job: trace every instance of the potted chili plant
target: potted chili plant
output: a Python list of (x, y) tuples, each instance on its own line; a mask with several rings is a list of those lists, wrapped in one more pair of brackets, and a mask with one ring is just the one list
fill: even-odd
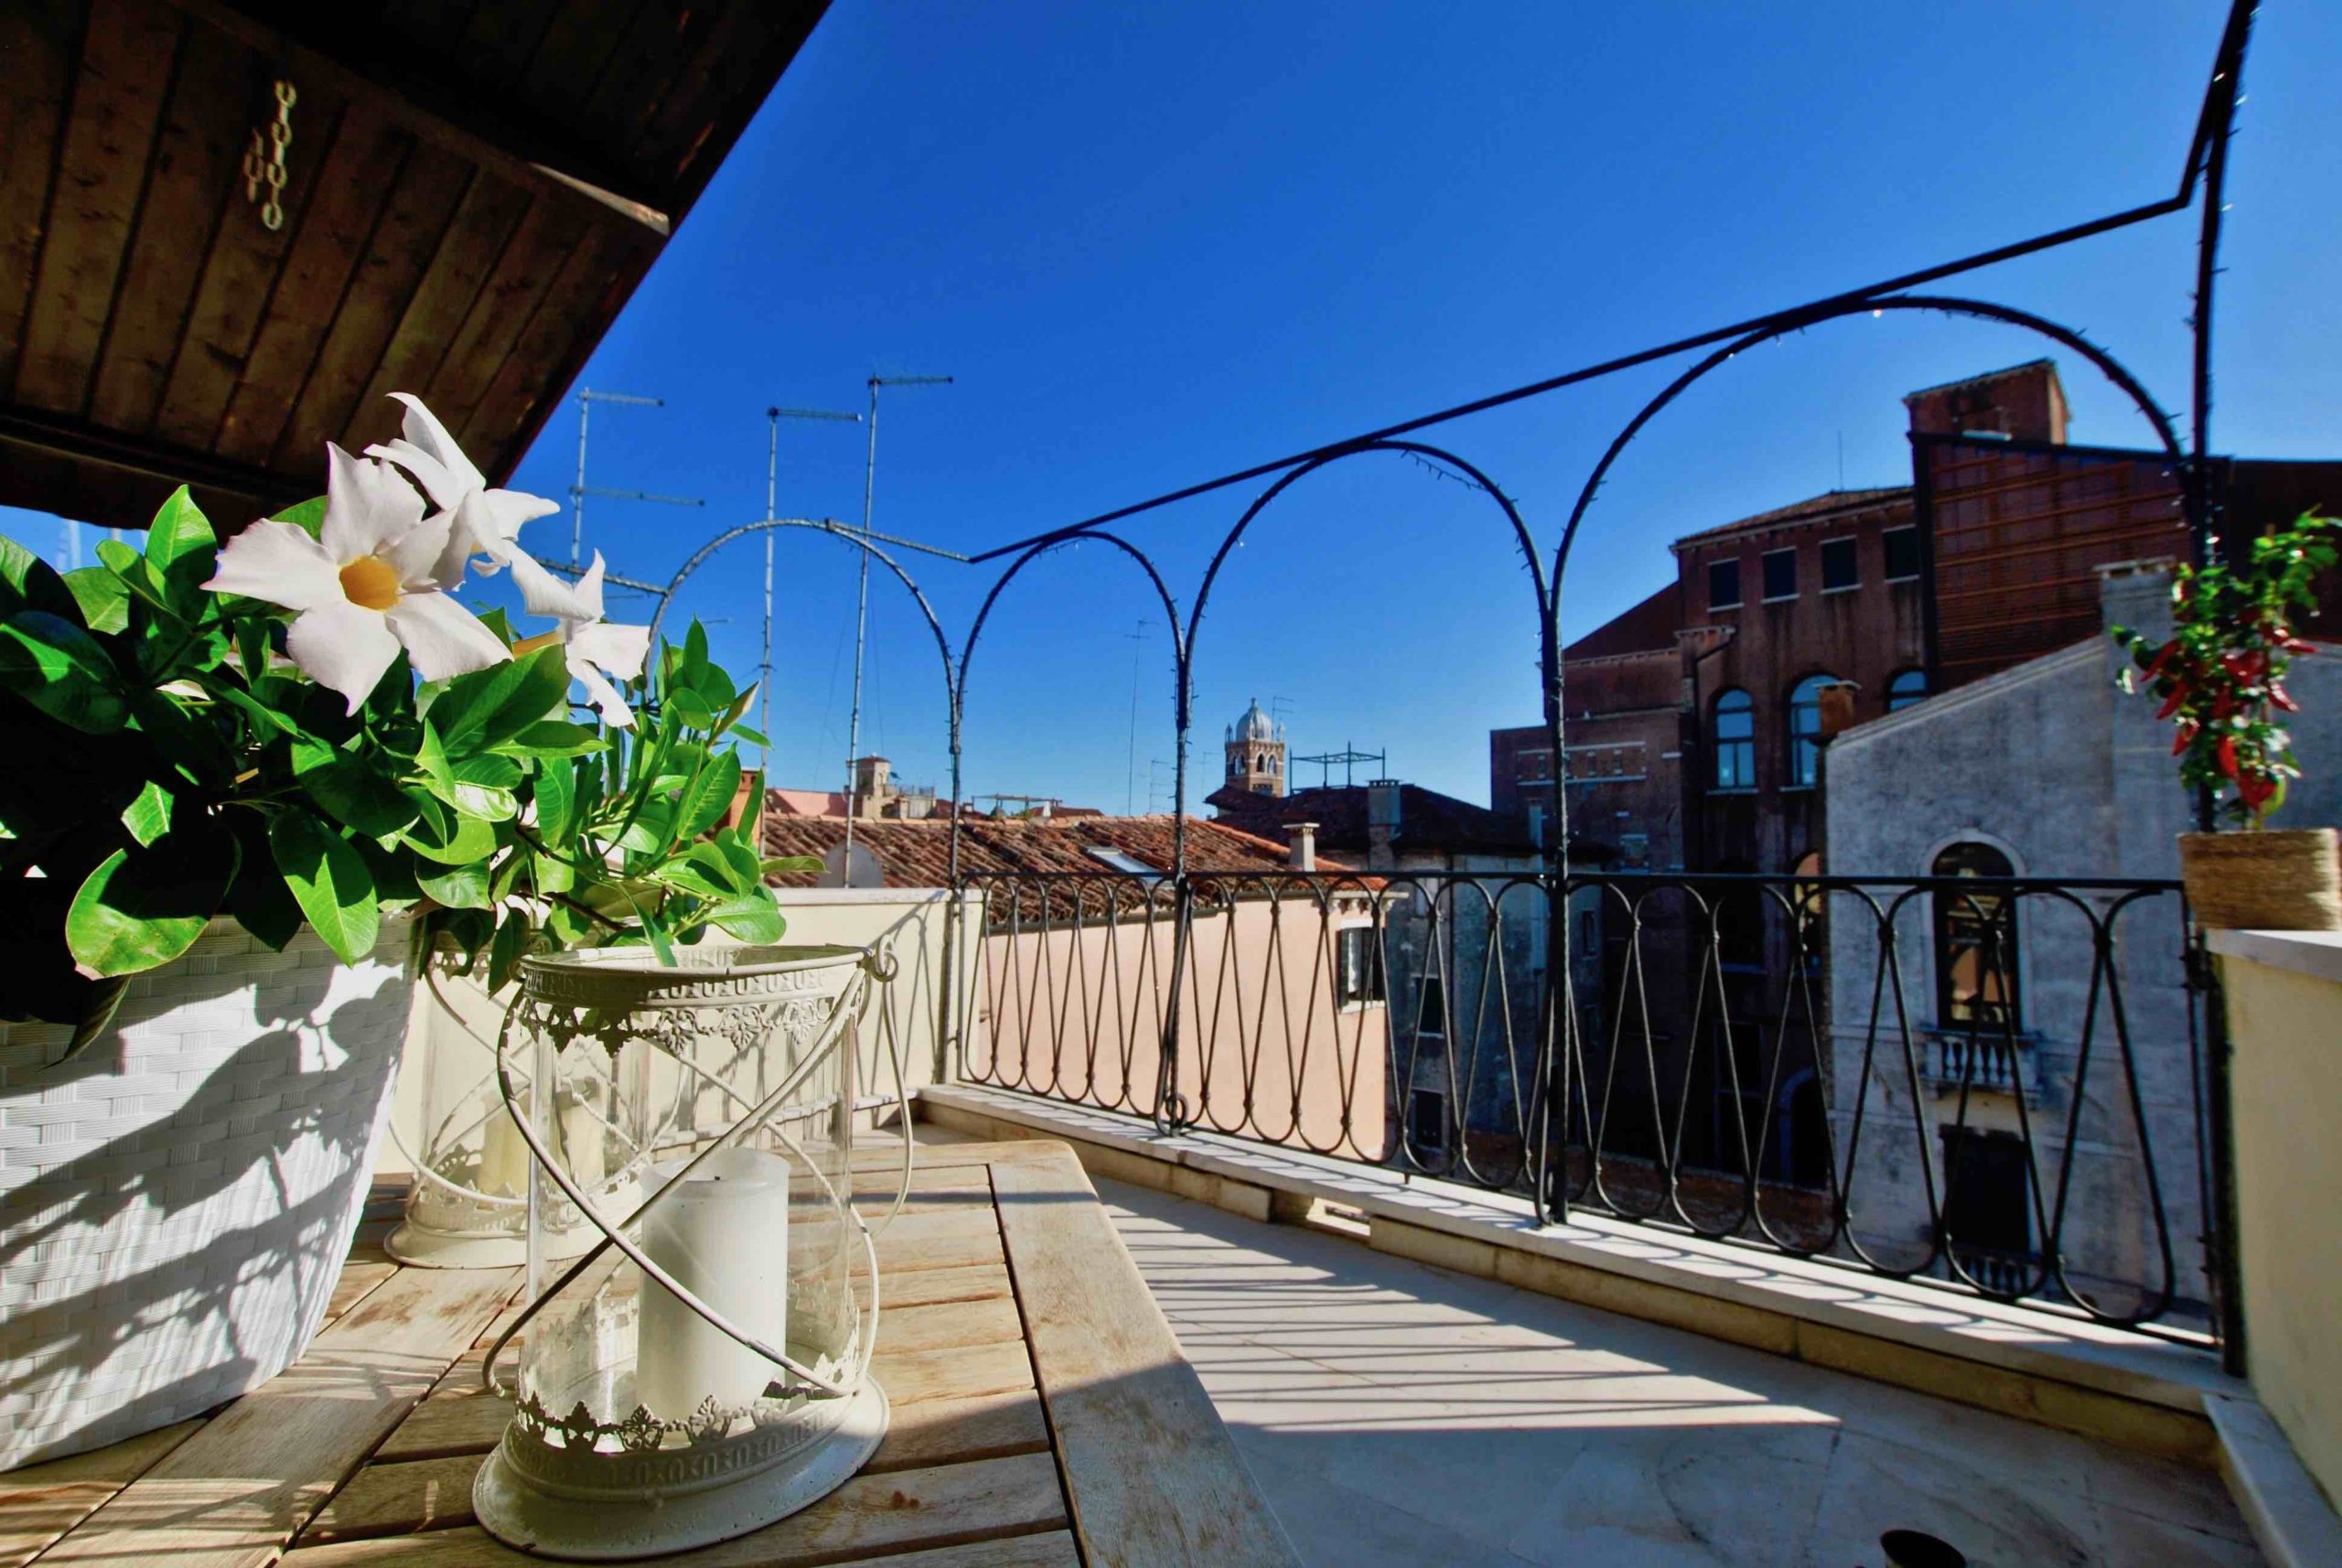
[(2181, 781), (2213, 797), (2217, 815), (2239, 831), (2182, 833), (2177, 841), (2187, 897), (2199, 924), (2228, 929), (2333, 929), (2342, 927), (2342, 865), (2333, 827), (2272, 830), (2266, 822), (2286, 801), (2289, 781), (2300, 776), (2290, 751), (2287, 723), (2297, 708), (2283, 683), (2293, 660), (2317, 650), (2296, 631), (2296, 618), (2317, 613), (2316, 579), (2337, 561), (2335, 520), (2307, 512), (2293, 523), (2251, 541), (2242, 562), (2180, 569), (2174, 581), (2174, 632), (2162, 641), (2123, 626), (2109, 628), (2137, 666), (2122, 673), (2125, 691), (2143, 686), (2163, 701), (2156, 717), (2173, 723)]

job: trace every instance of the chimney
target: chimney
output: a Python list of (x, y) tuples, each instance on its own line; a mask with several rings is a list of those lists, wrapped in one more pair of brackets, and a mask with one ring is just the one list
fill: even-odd
[(1370, 870), (1388, 870), (1396, 867), (1393, 843), (1401, 829), (1402, 787), (1398, 780), (1387, 779), (1371, 780), (1367, 787), (1367, 806), (1369, 847), (1368, 861)]
[(1298, 822), (1286, 825), (1290, 839), (1289, 865), (1292, 869), (1303, 872), (1311, 872), (1316, 869), (1315, 836), (1319, 824), (1313, 822)]

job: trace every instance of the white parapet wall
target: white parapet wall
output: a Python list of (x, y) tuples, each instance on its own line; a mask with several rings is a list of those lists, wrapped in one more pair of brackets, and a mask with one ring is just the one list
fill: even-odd
[(2329, 1500), (2342, 1498), (2342, 1334), (2336, 1330), (2336, 1307), (2342, 1295), (2342, 933), (2217, 931), (2209, 939), (2219, 960), (2231, 1038), (2235, 1180), (2248, 1370), (2254, 1391)]

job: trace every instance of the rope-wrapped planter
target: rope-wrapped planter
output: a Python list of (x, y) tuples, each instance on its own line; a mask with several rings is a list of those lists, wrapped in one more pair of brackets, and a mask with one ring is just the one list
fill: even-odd
[(228, 920), (216, 920), (181, 960), (132, 982), (111, 1036), (64, 1062), (67, 1029), (50, 1025), (0, 1025), (0, 1469), (81, 1452), (182, 1420), (252, 1389), (297, 1359), (319, 1326), (366, 1197), (408, 1023), (413, 986), (407, 920), (392, 919), (367, 961), (346, 967), (306, 929), (275, 953)]

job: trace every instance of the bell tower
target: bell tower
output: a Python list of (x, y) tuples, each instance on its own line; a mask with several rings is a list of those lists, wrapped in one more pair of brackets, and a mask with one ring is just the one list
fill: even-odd
[(1283, 796), (1286, 791), (1287, 747), (1283, 729), (1260, 705), (1255, 697), (1243, 715), (1226, 731), (1226, 784), (1257, 795)]

